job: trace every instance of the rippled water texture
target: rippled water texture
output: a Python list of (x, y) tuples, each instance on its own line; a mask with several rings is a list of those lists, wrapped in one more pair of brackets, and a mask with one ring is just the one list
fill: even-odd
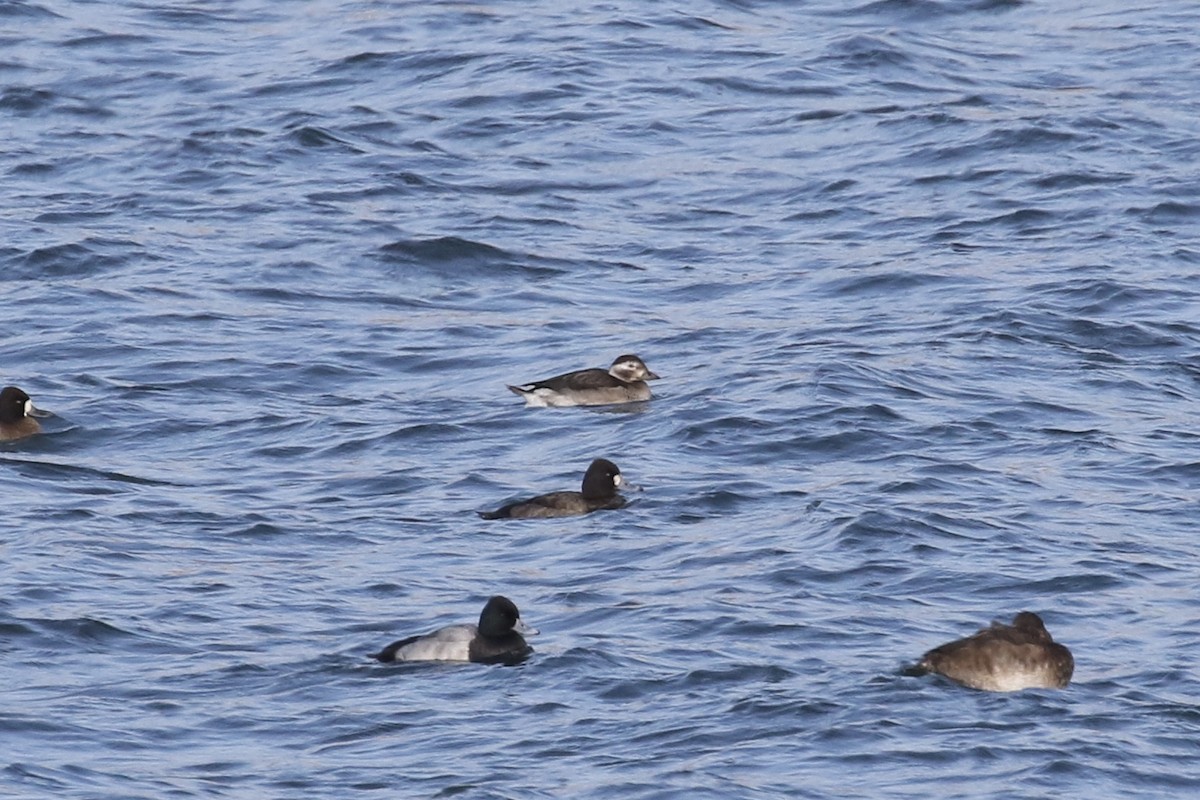
[[(1188, 3), (960, 1), (499, 3), (0, 2), (0, 289), (5, 331), (0, 383), (20, 385), (54, 415), (38, 438), (0, 445), (5, 523), (0, 584), (0, 795), (26, 798), (307, 797), (634, 798), (1015, 797), (1163, 798), (1200, 790), (1199, 605), (1200, 173), (1199, 10)], [(903, 671), (925, 650), (1028, 608), (1076, 655), (1075, 681), (1066, 690), (987, 695)], [(474, 618), (491, 593), (510, 595), (541, 634), (519, 667), (374, 664), (365, 655), (404, 635)], [(504, 385), (607, 363), (632, 351), (663, 377), (650, 404), (622, 409), (526, 410)], [(626, 508), (563, 521), (484, 522), (473, 513), (536, 492), (575, 488), (589, 460), (605, 456), (643, 488)]]

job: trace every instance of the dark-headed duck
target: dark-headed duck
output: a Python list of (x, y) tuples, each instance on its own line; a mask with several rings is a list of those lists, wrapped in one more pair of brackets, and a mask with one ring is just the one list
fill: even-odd
[(35, 417), (45, 415), (45, 413), (35, 408), (28, 394), (16, 386), (8, 386), (0, 390), (0, 441), (13, 441), (39, 433), (42, 427)]
[(449, 626), (424, 635), (413, 636), (394, 642), (372, 657), (384, 663), (403, 661), (447, 661), (512, 664), (521, 661), (533, 651), (521, 634), (534, 635), (538, 632), (524, 623), (515, 604), (504, 596), (493, 596), (488, 600), (481, 613), (477, 625), (464, 624)]
[(596, 459), (589, 466), (582, 480), (582, 491), (561, 491), (544, 494), (529, 499), (511, 503), (491, 512), (479, 512), (482, 519), (523, 518), (548, 518), (580, 515), (603, 509), (616, 509), (625, 505), (626, 499), (617, 491), (625, 484), (619, 468), (612, 462), (606, 459)]

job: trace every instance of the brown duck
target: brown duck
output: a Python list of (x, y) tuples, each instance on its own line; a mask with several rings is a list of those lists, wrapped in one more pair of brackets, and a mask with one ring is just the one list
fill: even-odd
[(927, 652), (917, 665), (918, 672), (934, 672), (968, 687), (988, 691), (1016, 691), (1029, 688), (1065, 688), (1073, 675), (1074, 665), (1072, 654), (1065, 646), (1054, 641), (1037, 614), (1024, 610), (1015, 616), (1011, 625), (995, 622), (971, 636), (944, 644)]

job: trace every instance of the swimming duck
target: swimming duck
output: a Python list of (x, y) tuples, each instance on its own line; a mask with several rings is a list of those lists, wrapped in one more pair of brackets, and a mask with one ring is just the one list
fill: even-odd
[(607, 371), (599, 368), (580, 370), (517, 386), (509, 385), (511, 391), (523, 397), (527, 407), (558, 407), (604, 405), (646, 401), (652, 398), (651, 390), (645, 381), (659, 379), (658, 375), (650, 371), (637, 355), (627, 354), (617, 357)]
[(509, 504), (491, 512), (478, 512), (483, 519), (519, 518), (547, 518), (579, 515), (602, 509), (616, 509), (625, 505), (626, 499), (617, 492), (621, 486), (626, 485), (619, 469), (614, 463), (606, 459), (596, 459), (589, 466), (582, 479), (582, 492), (568, 491), (553, 492)]
[(1072, 655), (1066, 647), (1054, 641), (1037, 614), (1023, 610), (1015, 616), (1011, 625), (995, 622), (971, 636), (948, 643), (927, 652), (917, 665), (917, 670), (940, 674), (967, 687), (989, 691), (1007, 692), (1031, 688), (1065, 688), (1073, 675), (1074, 663)]
[(45, 413), (34, 407), (28, 394), (16, 386), (8, 386), (0, 390), (0, 441), (12, 441), (36, 434), (41, 431), (41, 425), (34, 416), (44, 416)]
[(486, 603), (479, 617), (478, 625), (462, 624), (445, 627), (425, 635), (413, 636), (392, 643), (371, 657), (386, 663), (401, 661), (448, 661), (513, 664), (522, 660), (533, 651), (521, 634), (536, 635), (537, 631), (524, 623), (515, 604), (504, 596), (493, 596)]

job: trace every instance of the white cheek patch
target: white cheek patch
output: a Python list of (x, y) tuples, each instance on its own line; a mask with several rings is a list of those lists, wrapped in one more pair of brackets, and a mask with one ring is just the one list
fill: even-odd
[(33, 407), (32, 400), (26, 400), (24, 404), (24, 416), (32, 416)]
[(618, 474), (613, 477), (613, 481), (614, 487), (620, 487), (623, 481), (621, 476), (622, 475)]

